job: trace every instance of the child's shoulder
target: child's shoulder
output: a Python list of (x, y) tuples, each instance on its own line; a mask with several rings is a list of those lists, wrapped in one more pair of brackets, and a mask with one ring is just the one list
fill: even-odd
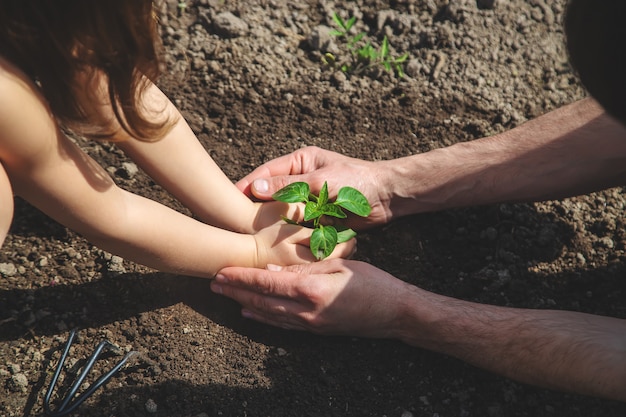
[(45, 100), (34, 82), (20, 70), (8, 61), (0, 57), (0, 158), (7, 152), (11, 153), (23, 151), (25, 147), (31, 148), (36, 147), (48, 136), (51, 130), (56, 130), (56, 125)]
[(5, 110), (4, 105), (14, 103), (14, 108), (16, 104), (16, 100), (24, 100), (28, 98), (34, 100), (41, 101), (41, 97), (35, 84), (27, 75), (9, 61), (0, 56), (0, 102), (1, 106), (0, 111)]

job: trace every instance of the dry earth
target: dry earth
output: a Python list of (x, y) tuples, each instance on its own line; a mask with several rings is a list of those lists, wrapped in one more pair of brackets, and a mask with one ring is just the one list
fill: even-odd
[[(169, 71), (161, 86), (177, 103), (204, 145), (233, 181), (265, 161), (310, 144), (369, 160), (390, 159), (491, 135), (586, 96), (566, 59), (561, 21), (566, 0), (358, 0), (354, 1), (202, 0), (181, 9), (175, 0), (164, 4), (163, 35), (168, 52)], [(454, 359), (390, 341), (315, 336), (272, 328), (241, 319), (236, 304), (212, 294), (206, 280), (158, 273), (103, 252), (17, 198), (17, 211), (10, 236), (0, 251), (0, 416), (41, 415), (44, 392), (69, 330), (79, 328), (79, 338), (70, 353), (69, 376), (103, 337), (122, 348), (141, 352), (130, 365), (80, 408), (80, 416), (482, 416), (626, 416), (626, 404), (560, 393), (520, 384), (466, 365)], [(360, 235), (358, 259), (368, 261), (407, 281), (436, 292), (479, 302), (516, 307), (565, 309), (626, 318), (626, 267), (625, 188), (619, 188), (570, 199), (532, 204), (501, 204), (416, 216)], [(410, 52), (403, 79), (380, 70), (349, 76), (324, 66), (319, 57), (328, 49), (341, 58), (340, 43), (327, 43), (320, 26), (332, 26), (331, 13), (358, 17), (357, 27), (378, 45), (386, 33), (395, 56)], [(108, 169), (121, 186), (186, 212), (175, 200), (130, 163), (113, 145), (83, 143), (84, 148)], [(113, 355), (96, 365), (98, 370), (108, 369), (120, 356)]]

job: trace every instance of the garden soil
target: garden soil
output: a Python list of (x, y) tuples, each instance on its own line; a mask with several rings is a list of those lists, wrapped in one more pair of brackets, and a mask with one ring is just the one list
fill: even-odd
[[(178, 106), (208, 152), (234, 182), (268, 160), (310, 144), (371, 161), (406, 156), (502, 132), (587, 95), (567, 60), (562, 24), (566, 0), (359, 0), (353, 1), (205, 0), (193, 2), (166, 1), (159, 6), (168, 68), (160, 85)], [(238, 304), (210, 292), (208, 280), (161, 273), (108, 254), (19, 199), (11, 232), (0, 252), (0, 416), (34, 416), (43, 414), (43, 397), (70, 330), (79, 330), (60, 383), (65, 388), (100, 340), (107, 339), (118, 347), (97, 363), (88, 380), (112, 367), (126, 350), (139, 352), (119, 374), (78, 408), (79, 416), (367, 416), (408, 417), (625, 416), (626, 404), (528, 386), (473, 367), (455, 359), (393, 341), (321, 336), (273, 328), (241, 318)], [(406, 281), (437, 293), (488, 304), (529, 308), (570, 310), (626, 318), (626, 188), (617, 188), (568, 199), (527, 204), (509, 203), (457, 209), (405, 218), (381, 228), (360, 233), (356, 259), (367, 261)], [(326, 36), (335, 11), (345, 19), (357, 17), (353, 34), (363, 31), (377, 48), (387, 35), (393, 58), (408, 52), (403, 78), (380, 67), (346, 75), (336, 67), (350, 58), (343, 41)], [(110, 172), (120, 186), (192, 215), (134, 165), (112, 144), (79, 141), (80, 145)], [(335, 68), (321, 60), (326, 51), (335, 56)]]

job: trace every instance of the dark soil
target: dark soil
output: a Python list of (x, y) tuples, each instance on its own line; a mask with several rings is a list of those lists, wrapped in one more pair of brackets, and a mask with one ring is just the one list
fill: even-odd
[[(566, 1), (360, 0), (350, 2), (278, 0), (223, 1), (205, 0), (188, 5), (184, 12), (171, 0), (162, 6), (169, 13), (161, 19), (169, 67), (161, 86), (180, 108), (206, 149), (234, 182), (262, 163), (306, 145), (315, 145), (367, 160), (395, 158), (501, 132), (548, 111), (586, 96), (567, 62), (561, 21)], [(106, 338), (124, 350), (141, 352), (123, 371), (79, 409), (80, 416), (461, 416), (625, 416), (626, 404), (530, 387), (480, 370), (451, 358), (391, 341), (319, 336), (281, 330), (241, 319), (237, 304), (211, 293), (208, 280), (159, 273), (107, 254), (17, 198), (12, 231), (0, 253), (0, 416), (41, 415), (44, 393), (70, 329), (77, 328), (80, 334), (70, 353), (66, 383), (99, 341)], [(618, 188), (570, 199), (532, 204), (500, 204), (415, 216), (360, 235), (357, 257), (425, 289), (467, 300), (514, 307), (565, 309), (626, 318), (626, 188)], [(352, 76), (325, 67), (311, 35), (319, 25), (332, 26), (332, 11), (359, 18), (357, 25), (378, 45), (387, 33), (395, 56), (410, 52), (403, 79), (379, 69)], [(134, 173), (125, 156), (112, 145), (84, 142), (84, 149), (103, 164), (123, 187), (189, 213), (142, 172)], [(227, 11), (247, 23), (247, 27), (227, 27), (219, 23)], [(118, 352), (97, 363), (96, 373), (106, 370), (122, 357)], [(326, 47), (340, 57), (339, 41)]]

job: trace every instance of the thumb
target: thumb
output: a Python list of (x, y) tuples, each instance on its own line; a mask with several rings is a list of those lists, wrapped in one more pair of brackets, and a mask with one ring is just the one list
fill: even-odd
[(250, 186), (250, 190), (255, 197), (264, 200), (271, 200), (273, 194), (291, 183), (299, 181), (300, 176), (294, 175), (288, 176), (278, 176), (267, 178), (259, 178), (254, 180)]

